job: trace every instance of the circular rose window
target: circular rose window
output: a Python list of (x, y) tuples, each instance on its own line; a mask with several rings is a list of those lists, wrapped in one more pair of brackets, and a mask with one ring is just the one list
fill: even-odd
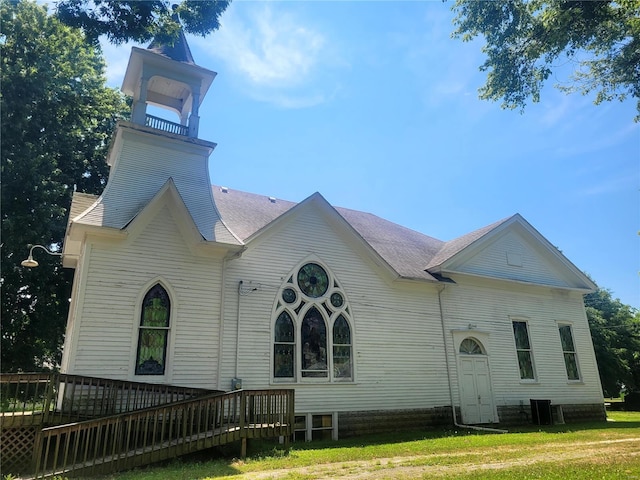
[(314, 263), (308, 263), (299, 270), (297, 277), (298, 284), (301, 291), (306, 295), (310, 297), (315, 298), (322, 296), (328, 290), (328, 277), (326, 271), (321, 266)]

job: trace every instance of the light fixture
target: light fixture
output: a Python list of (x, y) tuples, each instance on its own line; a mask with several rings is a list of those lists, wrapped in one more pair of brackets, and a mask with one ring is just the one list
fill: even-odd
[(28, 258), (22, 261), (21, 264), (22, 266), (30, 268), (38, 267), (39, 263), (33, 258), (33, 251), (35, 248), (39, 248), (43, 250), (48, 254), (54, 256), (61, 256), (63, 253), (53, 252), (49, 250), (45, 247), (41, 245), (33, 245), (30, 249), (29, 253)]

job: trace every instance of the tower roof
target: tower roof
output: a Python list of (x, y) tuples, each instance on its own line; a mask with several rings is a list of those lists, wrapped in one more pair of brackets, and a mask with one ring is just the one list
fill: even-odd
[(163, 55), (173, 60), (184, 63), (195, 65), (195, 63), (182, 28), (181, 27), (178, 37), (172, 45), (168, 44), (164, 42), (154, 39), (147, 49), (153, 52)]

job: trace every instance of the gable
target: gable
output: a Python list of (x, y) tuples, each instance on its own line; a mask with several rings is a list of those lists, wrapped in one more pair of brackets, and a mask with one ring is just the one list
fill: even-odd
[(460, 273), (532, 284), (590, 291), (595, 285), (565, 257), (521, 217), (516, 215), (493, 230), (488, 232), (441, 264), (439, 271), (443, 273)]
[(392, 270), (395, 276), (409, 279), (435, 281), (434, 277), (423, 267), (439, 250), (444, 242), (393, 223), (372, 214), (344, 208), (331, 206), (321, 195), (316, 193), (299, 204), (270, 197), (232, 190), (222, 187), (213, 186), (214, 202), (225, 224), (243, 241), (250, 245), (254, 240), (271, 230), (284, 227), (287, 218), (294, 215), (301, 210), (315, 208), (316, 214), (323, 216), (329, 225), (343, 237), (344, 241), (351, 242), (378, 264), (383, 264), (387, 270)]

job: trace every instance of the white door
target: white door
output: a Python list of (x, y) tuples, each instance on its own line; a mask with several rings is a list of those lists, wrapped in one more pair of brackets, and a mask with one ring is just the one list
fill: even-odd
[(461, 405), (462, 422), (467, 424), (490, 423), (494, 422), (494, 408), (487, 357), (480, 355), (459, 355), (460, 375)]

